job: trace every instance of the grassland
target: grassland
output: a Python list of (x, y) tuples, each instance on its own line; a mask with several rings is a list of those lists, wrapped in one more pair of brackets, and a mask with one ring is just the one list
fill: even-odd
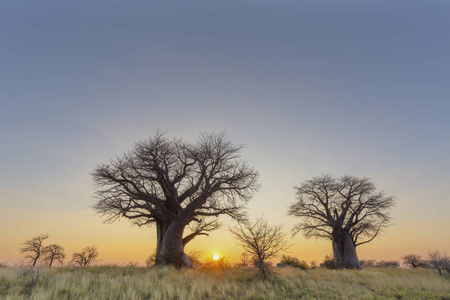
[(450, 299), (450, 280), (436, 275), (432, 270), (423, 269), (372, 268), (361, 271), (317, 269), (305, 271), (288, 267), (274, 269), (274, 274), (266, 278), (260, 277), (254, 270), (243, 268), (233, 268), (223, 271), (207, 272), (188, 270), (177, 270), (169, 268), (116, 267), (61, 268), (42, 269), (39, 279), (35, 285), (31, 286), (28, 278), (18, 278), (18, 274), (24, 270), (11, 268), (0, 268), (0, 299), (148, 299), (348, 299)]

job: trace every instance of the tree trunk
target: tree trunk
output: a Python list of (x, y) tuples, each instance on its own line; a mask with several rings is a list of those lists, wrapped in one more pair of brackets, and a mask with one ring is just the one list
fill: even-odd
[(167, 230), (169, 226), (167, 223), (161, 221), (157, 221), (156, 224), (157, 232), (157, 236), (156, 255), (155, 265), (161, 264), (163, 263), (161, 259), (163, 255), (163, 248), (165, 235)]
[(362, 269), (362, 268), (357, 255), (356, 250), (350, 235), (346, 230), (342, 229), (338, 229), (333, 231), (332, 236), (332, 241), (334, 260), (337, 268), (358, 269)]
[(54, 257), (52, 256), (50, 260), (49, 266), (51, 269), (52, 266), (52, 262), (53, 264)]
[(178, 268), (184, 267), (191, 268), (195, 268), (185, 253), (182, 243), (182, 239), (185, 226), (182, 222), (178, 221), (173, 221), (168, 227), (164, 235), (163, 241), (162, 254), (161, 256), (163, 264), (169, 265), (173, 265)]

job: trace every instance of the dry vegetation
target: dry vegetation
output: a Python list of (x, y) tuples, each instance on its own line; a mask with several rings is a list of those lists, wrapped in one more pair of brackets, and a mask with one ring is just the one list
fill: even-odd
[(232, 268), (222, 271), (178, 270), (171, 268), (151, 268), (106, 266), (101, 267), (73, 267), (41, 269), (39, 281), (33, 286), (28, 286), (25, 278), (18, 278), (21, 269), (0, 268), (0, 299), (173, 299), (343, 299), (450, 299), (450, 285), (448, 279), (437, 275), (432, 270), (419, 268), (415, 269), (371, 268), (360, 271), (344, 270), (328, 270), (321, 268), (307, 271), (288, 267), (284, 268), (275, 268), (275, 274), (266, 278), (261, 277), (251, 268)]

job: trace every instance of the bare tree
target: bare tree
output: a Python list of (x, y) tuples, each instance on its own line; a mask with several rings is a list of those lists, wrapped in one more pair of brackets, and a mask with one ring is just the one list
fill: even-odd
[(244, 251), (244, 252), (241, 253), (240, 258), (240, 263), (238, 263), (238, 266), (245, 267), (249, 266), (251, 258), (249, 254), (250, 253), (248, 253)]
[(389, 213), (394, 203), (393, 197), (385, 196), (383, 192), (377, 192), (374, 184), (367, 178), (360, 178), (352, 176), (344, 176), (340, 178), (335, 178), (330, 175), (323, 175), (306, 181), (299, 186), (295, 187), (297, 197), (297, 201), (290, 206), (289, 215), (301, 218), (301, 222), (294, 227), (294, 235), (301, 230), (306, 238), (314, 237), (331, 239), (335, 264), (339, 268), (354, 268), (361, 269), (361, 265), (357, 256), (356, 247), (371, 241), (390, 223)]
[(73, 253), (71, 263), (74, 265), (82, 266), (84, 267), (95, 261), (99, 254), (96, 247), (94, 246), (90, 246), (85, 248), (80, 252), (77, 252)]
[(62, 246), (56, 244), (52, 244), (48, 246), (45, 246), (42, 250), (43, 259), (49, 264), (49, 267), (52, 267), (53, 261), (57, 261), (62, 265), (65, 257), (64, 250)]
[(253, 223), (247, 220), (245, 221), (239, 222), (237, 226), (230, 228), (230, 232), (234, 235), (238, 243), (253, 259), (260, 272), (265, 276), (269, 270), (268, 267), (267, 260), (278, 255), (281, 251), (286, 250), (289, 246), (286, 239), (286, 235), (283, 231), (281, 226), (269, 225), (265, 218), (261, 217), (256, 219), (257, 220)]
[(403, 258), (403, 262), (407, 265), (412, 266), (410, 267), (416, 268), (420, 266), (423, 262), (420, 255), (414, 254), (408, 254), (410, 255), (405, 255)]
[(33, 268), (34, 267), (41, 256), (42, 255), (42, 251), (44, 247), (43, 245), (43, 241), (49, 237), (49, 236), (45, 234), (42, 234), (35, 237), (30, 240), (25, 241), (24, 245), (20, 250), (21, 253), (25, 253), (25, 258), (30, 260), (32, 264)]
[[(179, 267), (184, 266), (194, 268), (184, 252), (185, 245), (199, 235), (207, 235), (206, 232), (216, 229), (219, 225), (216, 218), (221, 215), (227, 215), (239, 221), (245, 215), (243, 207), (257, 189), (257, 172), (245, 162), (241, 160), (239, 154), (243, 146), (235, 146), (228, 140), (225, 133), (202, 134), (198, 142), (194, 144), (187, 143), (180, 138), (168, 139), (162, 131), (157, 131), (155, 137), (135, 144), (131, 151), (105, 164), (98, 166), (92, 173), (93, 178), (98, 187), (97, 199), (94, 209), (107, 217), (106, 222), (113, 222), (120, 218), (127, 218), (140, 227), (155, 224), (157, 233), (156, 264), (171, 264)], [(184, 236), (185, 228), (190, 229), (189, 233)]]

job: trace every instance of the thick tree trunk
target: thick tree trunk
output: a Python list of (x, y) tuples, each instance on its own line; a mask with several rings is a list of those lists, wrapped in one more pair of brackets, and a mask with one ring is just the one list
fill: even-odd
[(184, 267), (191, 268), (195, 268), (185, 253), (184, 248), (182, 244), (182, 239), (185, 226), (182, 222), (174, 221), (168, 227), (164, 235), (161, 259), (163, 264), (169, 265), (173, 265), (178, 268)]
[(362, 269), (361, 265), (358, 258), (354, 244), (349, 233), (343, 229), (338, 229), (333, 231), (332, 237), (332, 241), (334, 260), (337, 268), (358, 269)]
[(163, 247), (165, 235), (168, 228), (169, 224), (166, 223), (161, 221), (156, 221), (157, 236), (156, 255), (156, 259), (155, 264), (162, 264), (163, 262), (161, 259), (163, 255)]

